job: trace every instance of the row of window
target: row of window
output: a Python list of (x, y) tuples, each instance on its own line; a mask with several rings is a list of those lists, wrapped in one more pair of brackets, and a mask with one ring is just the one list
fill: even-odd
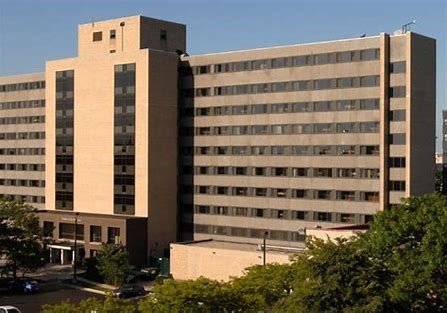
[(194, 208), (194, 213), (199, 214), (224, 215), (231, 216), (278, 219), (293, 220), (318, 221), (341, 223), (348, 223), (355, 224), (366, 223), (370, 221), (373, 215), (366, 215), (347, 213), (340, 213), (316, 211), (299, 210), (277, 209), (258, 208), (236, 207), (219, 206), (195, 205)]
[(27, 90), (41, 89), (45, 88), (45, 81), (35, 81), (33, 82), (18, 83), (12, 84), (8, 84), (0, 85), (0, 92), (9, 92)]
[(211, 116), (234, 115), (261, 114), (301, 113), (306, 112), (348, 111), (353, 110), (374, 110), (379, 109), (379, 99), (356, 99), (352, 100), (323, 101), (315, 102), (280, 103), (243, 105), (205, 107), (195, 108), (186, 108), (182, 110), (182, 116)]
[(0, 170), (13, 171), (45, 171), (45, 164), (34, 164), (16, 163), (0, 163)]
[[(217, 186), (204, 186), (194, 185), (194, 194), (211, 195), (242, 196), (253, 197), (287, 198), (291, 199), (328, 200), (356, 201), (379, 202), (379, 193), (372, 191), (321, 190), (307, 189), (274, 188), (258, 187), (249, 187)], [(183, 186), (183, 191), (187, 193), (191, 187), (188, 185)], [(403, 186), (405, 187), (405, 181)]]
[(19, 124), (28, 124), (41, 123), (45, 123), (45, 117), (44, 115), (41, 115), (37, 116), (31, 116), (11, 117), (6, 117), (0, 118), (0, 125)]
[(10, 186), (29, 187), (45, 187), (45, 181), (43, 180), (35, 180), (15, 179), (8, 179), (0, 178), (0, 186)]
[(7, 133), (0, 133), (0, 140), (28, 140), (45, 139), (45, 132), (17, 132), (19, 133), (13, 132), (9, 132)]
[(20, 109), (31, 108), (36, 108), (45, 107), (45, 100), (30, 100), (26, 101), (20, 101), (4, 102), (0, 102), (0, 110)]
[[(201, 175), (225, 175), (248, 176), (261, 176), (284, 177), (316, 177), (339, 178), (370, 178), (375, 179), (379, 178), (379, 169), (369, 168), (331, 168), (321, 167), (317, 168), (297, 167), (265, 167), (227, 166), (194, 166), (194, 174)], [(182, 174), (192, 174), (192, 167), (182, 167)]]
[(265, 229), (254, 229), (237, 227), (225, 226), (204, 225), (200, 224), (194, 224), (194, 229), (193, 229), (195, 233), (208, 234), (228, 236), (237, 237), (260, 238), (264, 238), (265, 235), (268, 240), (290, 241), (303, 242), (306, 240), (304, 233), (286, 231), (274, 230), (269, 230), (267, 233)]
[(0, 198), (4, 198), (6, 199), (24, 202), (29, 203), (45, 203), (45, 197), (43, 196), (37, 196), (25, 195), (21, 195), (13, 194), (15, 195), (4, 194), (0, 194)]
[(320, 65), (336, 63), (341, 63), (363, 61), (379, 60), (380, 56), (380, 49), (373, 48), (369, 49), (336, 52), (310, 55), (306, 55), (283, 57), (277, 58), (246, 61), (208, 65), (192, 66), (192, 73), (195, 75), (200, 75), (212, 73), (221, 73), (247, 71), (267, 69), (272, 69), (290, 67), (297, 67), (315, 65)]
[(290, 92), (335, 89), (369, 87), (376, 87), (380, 85), (380, 75), (370, 75), (368, 76), (355, 77), (333, 78), (312, 80), (292, 81), (252, 84), (236, 85), (228, 86), (208, 87), (182, 90), (182, 95), (186, 97), (197, 97), (216, 96), (233, 95), (256, 94), (283, 92)]
[[(65, 239), (74, 240), (76, 232), (76, 238), (78, 240), (84, 240), (84, 224), (76, 224), (76, 231), (75, 230), (75, 224), (71, 223), (59, 223), (59, 239)], [(99, 243), (102, 242), (102, 227), (99, 225), (90, 225), (90, 231), (89, 242), (95, 242)], [(120, 228), (116, 227), (107, 227), (107, 243), (112, 243), (116, 244), (120, 243)], [(53, 237), (54, 226), (53, 222), (44, 221), (43, 225), (45, 235), (49, 237)]]
[[(213, 146), (215, 147), (205, 146), (195, 147), (195, 154), (198, 155), (272, 155), (297, 156), (308, 156), (312, 155), (339, 156), (371, 155), (375, 156), (379, 156), (379, 145), (314, 145), (298, 145), (296, 146)], [(192, 155), (193, 149), (192, 147), (182, 147), (179, 152), (183, 155)]]
[(370, 121), (355, 123), (350, 122), (338, 123), (326, 123), (304, 124), (293, 124), (271, 125), (257, 125), (227, 126), (205, 127), (195, 127), (195, 136), (217, 136), (221, 135), (225, 136), (234, 135), (270, 135), (293, 134), (329, 134), (338, 133), (342, 134), (349, 133), (378, 133), (380, 129), (380, 122)]
[(45, 155), (45, 148), (0, 148), (0, 155)]

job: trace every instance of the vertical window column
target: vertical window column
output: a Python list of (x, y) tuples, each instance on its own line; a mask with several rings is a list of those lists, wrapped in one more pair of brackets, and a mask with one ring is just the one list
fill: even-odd
[(73, 210), (73, 153), (74, 149), (73, 145), (73, 141), (74, 97), (74, 70), (56, 71), (56, 172), (56, 184), (55, 189), (56, 193), (56, 209), (67, 210)]
[(115, 110), (114, 117), (114, 214), (126, 214), (135, 215), (135, 63), (127, 64), (115, 65), (114, 88), (115, 86), (114, 105)]

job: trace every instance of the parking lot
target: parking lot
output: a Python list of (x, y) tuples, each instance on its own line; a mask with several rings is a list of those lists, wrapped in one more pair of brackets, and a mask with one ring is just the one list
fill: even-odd
[(57, 290), (48, 291), (44, 290), (38, 293), (25, 295), (19, 294), (0, 294), (0, 305), (13, 305), (20, 309), (22, 313), (37, 313), (41, 311), (41, 307), (45, 304), (57, 304), (68, 299), (72, 302), (78, 303), (82, 300), (87, 298), (94, 297), (100, 299), (104, 299), (103, 295), (69, 288), (69, 287), (62, 286)]

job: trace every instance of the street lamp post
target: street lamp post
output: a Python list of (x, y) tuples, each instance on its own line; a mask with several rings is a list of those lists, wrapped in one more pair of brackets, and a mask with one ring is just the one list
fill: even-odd
[(264, 232), (263, 241), (263, 265), (265, 268), (266, 264), (266, 238), (268, 234), (268, 232), (266, 231)]
[(76, 283), (77, 281), (77, 216), (80, 214), (75, 212), (74, 217), (74, 251), (73, 274), (73, 282)]

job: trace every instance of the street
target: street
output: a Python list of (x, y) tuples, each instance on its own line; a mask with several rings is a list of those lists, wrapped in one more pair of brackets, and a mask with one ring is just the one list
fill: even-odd
[(59, 290), (55, 291), (42, 291), (38, 293), (34, 294), (26, 295), (0, 295), (0, 305), (11, 305), (15, 306), (20, 309), (22, 313), (39, 313), (43, 304), (57, 304), (63, 301), (68, 299), (72, 302), (78, 303), (82, 300), (87, 298), (94, 297), (100, 299), (104, 299), (104, 296), (94, 293), (73, 289), (63, 286), (61, 286)]

